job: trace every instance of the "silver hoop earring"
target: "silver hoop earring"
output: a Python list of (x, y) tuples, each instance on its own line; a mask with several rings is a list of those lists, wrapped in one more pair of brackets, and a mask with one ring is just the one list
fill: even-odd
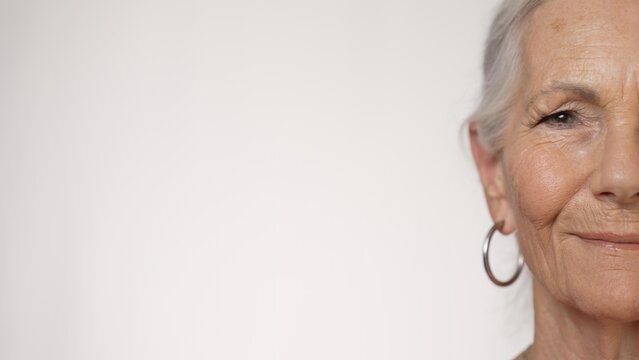
[(489, 231), (484, 241), (483, 246), (483, 261), (485, 270), (488, 276), (492, 282), (498, 286), (503, 287), (510, 285), (518, 278), (523, 268), (524, 263), (524, 259), (521, 253), (519, 253), (518, 258), (518, 263), (516, 271), (512, 277), (506, 281), (502, 281), (496, 278), (493, 273), (490, 266), (489, 261), (489, 252), (490, 244), (492, 237), (496, 230), (501, 228), (504, 224), (504, 220), (494, 224)]

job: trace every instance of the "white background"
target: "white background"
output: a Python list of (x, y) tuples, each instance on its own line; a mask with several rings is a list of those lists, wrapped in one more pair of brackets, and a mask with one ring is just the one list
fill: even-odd
[[(459, 127), (478, 101), (482, 45), (497, 1), (236, 0), (232, 1), (176, 0), (44, 1), (0, 1), (0, 359), (41, 359), (508, 359), (532, 341), (529, 275), (507, 290), (490, 284), (481, 264), (481, 242), (491, 223), (470, 153), (459, 135)], [(512, 236), (495, 242), (496, 253), (514, 242)], [(514, 252), (499, 262), (514, 263)]]

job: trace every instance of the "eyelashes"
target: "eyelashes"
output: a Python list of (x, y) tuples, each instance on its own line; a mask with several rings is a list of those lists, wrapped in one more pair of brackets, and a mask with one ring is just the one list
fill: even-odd
[(564, 104), (552, 112), (543, 110), (539, 108), (533, 108), (531, 113), (532, 117), (530, 126), (535, 127), (539, 125), (552, 129), (568, 129), (583, 125), (594, 125), (593, 121), (598, 122), (603, 114), (598, 109), (594, 109), (587, 105), (572, 101)]
[(542, 124), (557, 128), (565, 128), (573, 126), (582, 123), (578, 115), (575, 111), (571, 110), (564, 110), (562, 111), (558, 111), (542, 117), (536, 122), (535, 126)]

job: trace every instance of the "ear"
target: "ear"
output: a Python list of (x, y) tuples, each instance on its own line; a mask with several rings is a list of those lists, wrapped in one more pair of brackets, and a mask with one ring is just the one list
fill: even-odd
[(477, 130), (477, 125), (475, 121), (471, 121), (469, 125), (470, 144), (474, 160), (478, 169), (480, 177), (490, 214), (494, 222), (504, 221), (503, 226), (499, 229), (502, 234), (511, 234), (515, 229), (514, 216), (506, 194), (504, 178), (504, 170), (502, 166), (500, 156), (487, 149), (485, 145), (480, 142)]

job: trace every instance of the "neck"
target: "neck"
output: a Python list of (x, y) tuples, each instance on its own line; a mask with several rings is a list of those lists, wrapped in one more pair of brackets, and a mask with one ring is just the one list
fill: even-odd
[(529, 352), (528, 359), (564, 359), (568, 360), (577, 359), (591, 359), (620, 360), (639, 359), (639, 322), (623, 322), (607, 319), (594, 318), (574, 308), (556, 301), (538, 281), (533, 280), (533, 294), (535, 313), (535, 330), (534, 343)]

